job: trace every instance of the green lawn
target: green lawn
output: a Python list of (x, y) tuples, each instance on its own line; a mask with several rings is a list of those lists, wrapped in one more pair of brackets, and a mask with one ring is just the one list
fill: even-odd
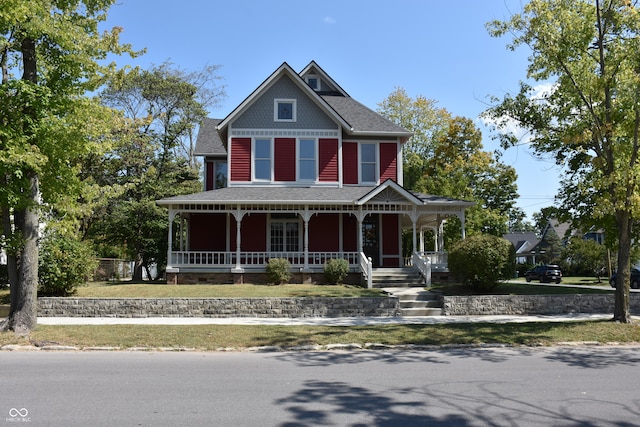
[[(391, 325), (377, 326), (328, 327), (314, 326), (239, 326), (235, 325), (153, 326), (114, 325), (106, 326), (38, 326), (28, 338), (20, 338), (11, 333), (0, 333), (0, 346), (7, 344), (48, 344), (73, 345), (81, 348), (110, 346), (123, 349), (136, 347), (159, 348), (190, 348), (209, 351), (224, 348), (244, 348), (256, 346), (276, 346), (289, 347), (314, 344), (323, 345), (335, 343), (378, 343), (390, 345), (409, 344), (432, 345), (466, 344), (548, 345), (574, 341), (587, 341), (601, 343), (640, 344), (640, 324), (627, 325), (604, 321), (595, 322), (496, 324)], [(177, 297), (344, 296), (360, 296), (381, 295), (380, 291), (348, 286), (287, 285), (279, 286), (249, 285), (208, 285), (180, 286), (161, 284), (135, 284), (125, 283), (93, 283), (78, 290), (79, 297)], [(612, 292), (606, 283), (596, 290), (578, 287), (568, 288), (531, 284), (519, 279), (499, 286), (495, 293), (508, 294), (532, 294)], [(456, 285), (434, 286), (448, 295), (469, 292)], [(589, 284), (580, 279), (564, 278), (564, 284)], [(8, 303), (8, 290), (0, 290), (0, 303)]]

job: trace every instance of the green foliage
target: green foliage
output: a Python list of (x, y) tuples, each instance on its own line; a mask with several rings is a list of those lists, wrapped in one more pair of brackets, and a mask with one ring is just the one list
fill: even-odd
[(43, 239), (40, 253), (38, 294), (42, 296), (69, 296), (75, 293), (77, 287), (87, 282), (98, 264), (90, 245), (75, 238), (56, 233), (50, 233)]
[(277, 285), (288, 283), (291, 277), (291, 273), (290, 271), (291, 267), (290, 263), (287, 259), (281, 258), (270, 258), (266, 266), (266, 270), (268, 282)]
[[(484, 116), (499, 132), (503, 147), (521, 145), (523, 132), (512, 132), (515, 124), (527, 132), (528, 144), (539, 157), (551, 157), (565, 172), (558, 197), (564, 210), (573, 213), (574, 224), (586, 230), (595, 225), (617, 233), (618, 255), (618, 269), (623, 283), (629, 283), (631, 249), (634, 233), (632, 225), (640, 215), (640, 104), (639, 100), (640, 18), (636, 4), (627, 0), (594, 1), (590, 0), (530, 0), (520, 13), (513, 13), (507, 21), (494, 21), (487, 25), (492, 36), (511, 36), (510, 49), (525, 47), (528, 53), (526, 76), (531, 82), (520, 84), (519, 93), (493, 99), (495, 106), (489, 109)], [(616, 288), (614, 320), (630, 323), (629, 291), (626, 285)]]
[(562, 259), (565, 260), (565, 267), (562, 274), (577, 276), (592, 276), (599, 277), (605, 275), (606, 268), (607, 264), (606, 259), (606, 247), (593, 240), (586, 240), (577, 236), (570, 239), (562, 252)]
[(324, 268), (324, 274), (329, 284), (342, 284), (344, 280), (347, 276), (349, 272), (349, 267), (348, 262), (344, 259), (330, 259), (325, 263)]
[(455, 244), (449, 253), (448, 264), (450, 271), (465, 285), (482, 292), (490, 291), (496, 287), (501, 279), (507, 279), (513, 277), (515, 273), (515, 250), (512, 244), (505, 239), (491, 235), (474, 235)]
[[(379, 113), (414, 133), (403, 149), (403, 163), (404, 185), (407, 189), (423, 193), (474, 201), (478, 204), (467, 210), (466, 230), (471, 234), (488, 233), (500, 236), (506, 233), (509, 220), (519, 214), (515, 207), (516, 191), (516, 173), (514, 168), (502, 163), (498, 154), (483, 150), (481, 133), (472, 120), (464, 117), (454, 116), (444, 108), (437, 108), (435, 101), (419, 96), (413, 100), (403, 89), (397, 89), (379, 104)], [(450, 243), (461, 235), (460, 222), (450, 221), (445, 232), (445, 241)]]

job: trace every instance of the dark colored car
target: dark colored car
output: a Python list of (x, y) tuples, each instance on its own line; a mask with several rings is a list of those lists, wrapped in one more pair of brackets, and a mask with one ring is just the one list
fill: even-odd
[(559, 284), (561, 282), (562, 274), (560, 267), (557, 265), (539, 265), (525, 273), (526, 281), (529, 282), (533, 280), (538, 280), (542, 283), (547, 283), (554, 282)]
[[(630, 287), (634, 289), (640, 288), (640, 269), (636, 268), (631, 269), (630, 283)], [(609, 280), (610, 286), (614, 288), (616, 288), (616, 283), (617, 273), (613, 273), (613, 274)]]

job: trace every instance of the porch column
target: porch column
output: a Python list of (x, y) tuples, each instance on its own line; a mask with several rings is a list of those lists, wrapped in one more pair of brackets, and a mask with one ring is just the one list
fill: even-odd
[(362, 207), (360, 207), (358, 212), (353, 214), (356, 216), (357, 222), (357, 247), (358, 253), (362, 253), (363, 251), (363, 235), (362, 224), (367, 214), (365, 214), (367, 213), (362, 211)]
[(241, 265), (241, 223), (244, 216), (247, 212), (240, 209), (240, 206), (238, 206), (236, 211), (232, 212), (232, 214), (236, 220), (236, 265), (231, 271), (235, 273), (240, 273), (245, 272)]
[(419, 246), (420, 252), (424, 252), (424, 227), (420, 227)]
[(176, 215), (179, 213), (170, 206), (169, 208), (168, 215), (169, 220), (168, 239), (167, 263), (167, 270), (171, 269), (173, 263), (172, 257), (173, 237), (172, 239), (173, 231), (173, 223)]
[(410, 215), (410, 218), (412, 222), (412, 254), (416, 252), (417, 250), (417, 224), (419, 216), (417, 210), (418, 209), (414, 206), (412, 211)]
[(444, 223), (446, 222), (446, 218), (442, 219), (440, 215), (438, 215), (438, 226), (436, 234), (437, 242), (437, 252), (440, 252), (444, 250)]
[(466, 237), (465, 222), (465, 213), (463, 212), (458, 215), (461, 223), (462, 235), (462, 237), (463, 241)]
[(300, 214), (304, 222), (304, 243), (303, 241), (304, 249), (304, 258), (303, 271), (309, 271), (309, 232), (308, 228), (309, 228), (308, 224), (313, 214), (309, 211), (307, 206), (305, 206), (305, 210), (302, 212)]

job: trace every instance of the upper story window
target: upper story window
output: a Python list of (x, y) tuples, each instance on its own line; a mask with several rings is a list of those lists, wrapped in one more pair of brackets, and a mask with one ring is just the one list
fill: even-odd
[(374, 183), (377, 181), (376, 174), (376, 144), (368, 143), (364, 143), (360, 145), (360, 163), (361, 183)]
[(306, 80), (308, 84), (312, 89), (316, 91), (320, 90), (320, 79), (315, 75), (309, 75)]
[(296, 122), (296, 100), (288, 99), (274, 99), (274, 120), (282, 122)]
[(301, 139), (299, 142), (299, 180), (306, 180), (315, 181), (317, 177), (316, 144), (316, 139)]
[(271, 139), (256, 139), (254, 143), (254, 179), (259, 180), (272, 180), (271, 171), (271, 160), (272, 156), (271, 143)]
[(228, 172), (227, 161), (215, 161), (214, 164), (214, 189), (224, 188), (227, 187)]

